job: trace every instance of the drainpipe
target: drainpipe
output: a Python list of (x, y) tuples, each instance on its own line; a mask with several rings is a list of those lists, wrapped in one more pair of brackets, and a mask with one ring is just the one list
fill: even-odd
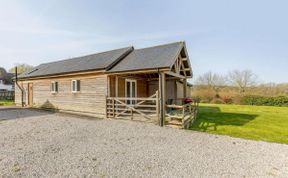
[(18, 87), (21, 91), (21, 106), (24, 107), (24, 90), (18, 83), (18, 76), (17, 67), (15, 67), (15, 82)]

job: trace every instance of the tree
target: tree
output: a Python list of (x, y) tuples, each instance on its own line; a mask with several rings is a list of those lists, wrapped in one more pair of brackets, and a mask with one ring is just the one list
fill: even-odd
[(222, 87), (226, 85), (226, 78), (224, 76), (214, 73), (210, 72), (205, 73), (197, 78), (196, 83), (198, 85), (202, 85), (207, 86), (216, 92), (217, 95)]
[[(31, 70), (33, 67), (33, 66), (26, 64), (16, 64), (18, 74), (20, 74), (27, 71)], [(8, 72), (15, 73), (15, 67), (14, 67), (8, 70), (10, 71)]]
[(239, 70), (235, 70), (230, 72), (229, 71), (228, 78), (231, 84), (238, 87), (240, 91), (240, 93), (244, 93), (247, 89), (249, 87), (251, 87), (257, 84), (257, 75), (256, 75), (250, 70), (245, 70), (241, 71)]
[(12, 79), (14, 75), (10, 73), (7, 73), (5, 69), (2, 67), (0, 67), (0, 80), (3, 80), (4, 84), (12, 84), (12, 82), (13, 84)]

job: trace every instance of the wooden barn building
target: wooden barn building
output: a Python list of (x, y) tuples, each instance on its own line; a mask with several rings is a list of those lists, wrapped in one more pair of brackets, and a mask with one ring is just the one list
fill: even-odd
[(185, 42), (174, 43), (151, 47), (140, 49), (134, 49), (134, 47), (128, 47), (80, 57), (41, 64), (33, 69), (18, 76), (15, 82), (15, 104), (32, 107), (53, 109), (61, 111), (111, 118), (123, 117), (127, 116), (132, 118), (138, 115), (144, 118), (159, 121), (160, 125), (163, 125), (169, 109), (167, 106), (183, 106), (183, 98), (191, 96), (190, 85), (187, 85), (187, 79), (192, 78), (192, 71)]

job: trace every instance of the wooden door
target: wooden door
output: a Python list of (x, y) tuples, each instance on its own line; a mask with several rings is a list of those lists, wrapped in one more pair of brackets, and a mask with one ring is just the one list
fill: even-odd
[(29, 106), (33, 106), (33, 83), (28, 83), (28, 104)]

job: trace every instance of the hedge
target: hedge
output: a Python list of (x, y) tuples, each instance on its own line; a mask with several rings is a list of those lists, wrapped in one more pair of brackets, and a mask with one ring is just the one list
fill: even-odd
[(248, 105), (252, 105), (269, 106), (288, 106), (288, 97), (286, 96), (269, 97), (265, 96), (247, 95), (248, 96), (243, 96), (241, 99), (241, 104)]

